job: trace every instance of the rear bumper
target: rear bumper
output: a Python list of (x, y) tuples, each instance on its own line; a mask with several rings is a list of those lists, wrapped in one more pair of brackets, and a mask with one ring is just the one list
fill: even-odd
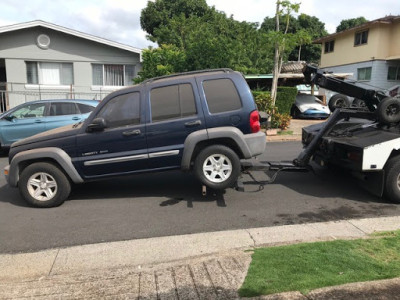
[(266, 145), (266, 138), (265, 133), (260, 131), (260, 132), (249, 134), (244, 135), (244, 140), (249, 150), (249, 151), (250, 156), (245, 158), (250, 158), (261, 154), (265, 151)]

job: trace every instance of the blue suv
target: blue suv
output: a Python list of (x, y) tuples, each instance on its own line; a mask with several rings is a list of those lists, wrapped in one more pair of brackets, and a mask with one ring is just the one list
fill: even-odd
[(213, 189), (223, 189), (234, 185), (241, 171), (240, 159), (247, 159), (263, 153), (265, 149), (265, 134), (261, 132), (259, 114), (250, 90), (242, 75), (229, 69), (219, 69), (184, 73), (152, 79), (141, 84), (114, 92), (106, 97), (83, 123), (52, 130), (14, 143), (9, 152), (9, 165), (5, 169), (6, 178), (10, 186), (19, 188), (22, 195), (29, 204), (39, 207), (50, 207), (59, 205), (67, 199), (71, 189), (71, 185), (117, 176), (176, 169), (193, 172), (201, 183)]

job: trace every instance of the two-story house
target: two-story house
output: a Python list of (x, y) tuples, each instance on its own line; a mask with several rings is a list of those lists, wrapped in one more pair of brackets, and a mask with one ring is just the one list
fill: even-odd
[(329, 71), (337, 73), (352, 73), (349, 79), (356, 81), (361, 85), (370, 88), (388, 89), (400, 84), (400, 16), (387, 16), (382, 18), (365, 23), (356, 27), (352, 28), (326, 36), (314, 41), (313, 43), (322, 44), (322, 51), (320, 64), (320, 68)]

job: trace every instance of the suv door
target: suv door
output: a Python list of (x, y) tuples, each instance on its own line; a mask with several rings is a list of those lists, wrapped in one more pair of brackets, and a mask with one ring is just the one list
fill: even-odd
[(205, 128), (204, 118), (201, 106), (199, 102), (199, 95), (193, 79), (188, 78), (184, 81), (180, 80), (154, 85), (148, 90), (150, 111), (147, 115), (148, 120), (146, 130), (149, 155), (149, 167), (153, 169), (180, 168), (185, 139), (191, 133)]
[(118, 95), (108, 101), (100, 110), (94, 118), (100, 118), (104, 119), (106, 127), (102, 131), (86, 132), (82, 133), (77, 136), (77, 143), (78, 155), (77, 162), (85, 178), (132, 173), (139, 170), (146, 169), (148, 159), (145, 132), (145, 125), (143, 121), (143, 112), (141, 109), (141, 95), (138, 91)]
[[(1, 121), (2, 143), (4, 145), (9, 145), (14, 142), (19, 140), (36, 134), (45, 131), (45, 114), (47, 102), (41, 103), (28, 103), (24, 105), (5, 115)], [(8, 116), (8, 119), (4, 118)]]

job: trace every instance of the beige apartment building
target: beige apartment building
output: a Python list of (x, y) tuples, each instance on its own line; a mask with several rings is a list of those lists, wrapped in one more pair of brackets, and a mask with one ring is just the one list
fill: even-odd
[(400, 85), (400, 16), (388, 16), (368, 22), (356, 27), (326, 36), (314, 41), (313, 43), (322, 44), (322, 51), (320, 64), (320, 68), (336, 73), (351, 73), (353, 74), (349, 79), (357, 81), (361, 85), (371, 88), (378, 88), (388, 90), (397, 85)]

